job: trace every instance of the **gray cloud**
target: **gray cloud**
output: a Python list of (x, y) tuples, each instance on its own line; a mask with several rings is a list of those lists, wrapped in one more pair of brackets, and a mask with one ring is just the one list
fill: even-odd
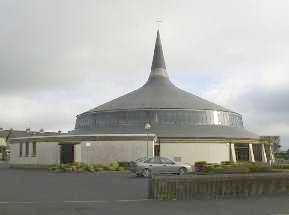
[(275, 134), (281, 129), (285, 145), (289, 146), (288, 113), (288, 92), (289, 18), (287, 1), (274, 2), (269, 0), (253, 1), (249, 0), (239, 1), (220, 0), (190, 1), (163, 0), (135, 1), (130, 0), (118, 1), (45, 0), (41, 1), (33, 0), (18, 1), (14, 0), (1, 0), (0, 8), (0, 126), (21, 128), (25, 127), (68, 130), (73, 128), (75, 116), (82, 112), (138, 87), (146, 81), (150, 68), (156, 30), (155, 19), (160, 18), (164, 21), (160, 28), (168, 71), (172, 79), (178, 86), (242, 113), (248, 128), (263, 134)]

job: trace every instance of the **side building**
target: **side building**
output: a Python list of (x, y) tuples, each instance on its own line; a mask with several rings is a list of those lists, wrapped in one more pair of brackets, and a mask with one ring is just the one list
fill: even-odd
[[(11, 140), (15, 138), (27, 138), (41, 135), (44, 136), (49, 136), (58, 134), (62, 133), (60, 131), (58, 132), (46, 132), (42, 129), (39, 130), (41, 131), (33, 131), (28, 128), (25, 130), (7, 129), (0, 128), (0, 160), (5, 161), (10, 159), (10, 151), (11, 153), (10, 144)], [(27, 152), (29, 155), (29, 151), (30, 147), (26, 147), (27, 148)], [(21, 143), (21, 147), (22, 149), (22, 145)], [(35, 151), (35, 146), (34, 149)]]

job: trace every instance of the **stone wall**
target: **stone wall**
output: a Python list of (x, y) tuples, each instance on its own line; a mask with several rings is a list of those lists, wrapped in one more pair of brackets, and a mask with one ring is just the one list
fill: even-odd
[(186, 200), (204, 198), (215, 198), (238, 197), (258, 196), (267, 195), (281, 195), (279, 194), (289, 195), (289, 173), (265, 173), (263, 174), (245, 174), (223, 175), (186, 176), (155, 176), (150, 180), (149, 193), (149, 198), (159, 200)]

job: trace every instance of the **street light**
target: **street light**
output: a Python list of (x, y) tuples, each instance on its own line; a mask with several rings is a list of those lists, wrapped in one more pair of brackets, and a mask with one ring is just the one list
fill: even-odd
[(146, 156), (148, 159), (148, 147), (149, 149), (148, 144), (148, 133), (151, 127), (152, 126), (148, 123), (145, 123), (145, 127), (144, 127), (146, 131), (147, 135), (147, 147)]

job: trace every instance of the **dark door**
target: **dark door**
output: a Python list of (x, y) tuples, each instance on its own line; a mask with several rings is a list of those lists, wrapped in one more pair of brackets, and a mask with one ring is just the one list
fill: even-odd
[(160, 145), (158, 144), (159, 145), (154, 145), (154, 156), (160, 156)]
[(61, 147), (60, 160), (62, 164), (73, 163), (74, 161), (74, 145), (72, 144), (62, 144), (60, 145)]

